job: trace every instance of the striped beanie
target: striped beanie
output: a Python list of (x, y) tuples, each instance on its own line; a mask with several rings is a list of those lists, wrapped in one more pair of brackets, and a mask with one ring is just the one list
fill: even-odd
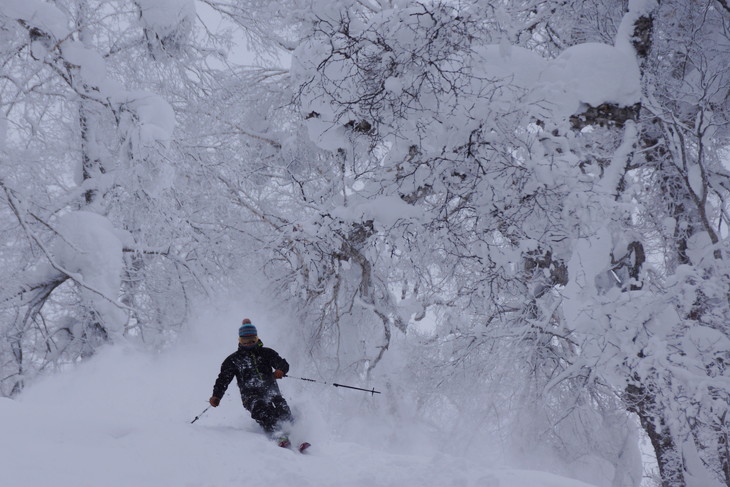
[(239, 337), (248, 337), (257, 335), (257, 331), (256, 327), (252, 324), (250, 319), (244, 318), (242, 324), (239, 328)]

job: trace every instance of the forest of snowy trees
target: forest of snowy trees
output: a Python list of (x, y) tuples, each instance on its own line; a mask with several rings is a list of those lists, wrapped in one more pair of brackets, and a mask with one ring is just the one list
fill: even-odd
[[(321, 374), (371, 378), (389, 353), (406, 356), (412, 377), (387, 379), (396, 393), (405, 382), (419, 392), (413, 413), (426, 417), (448, 409), (454, 418), (488, 418), (484, 431), (523, 456), (548, 453), (565, 465), (588, 454), (613, 467), (612, 487), (634, 487), (642, 483), (640, 437), (652, 447), (662, 487), (730, 487), (730, 232), (730, 2), (716, 0), (2, 0), (0, 8), (0, 396), (15, 397), (37, 376), (89, 358), (101, 345), (132, 342), (157, 351), (173, 341), (198, 301), (254, 279), (299, 319), (293, 327)], [(412, 338), (398, 351), (393, 343), (404, 334)]]

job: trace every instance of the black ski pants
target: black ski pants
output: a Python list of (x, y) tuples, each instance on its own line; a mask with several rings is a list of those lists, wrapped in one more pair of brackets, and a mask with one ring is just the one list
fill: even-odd
[(252, 418), (263, 428), (266, 433), (271, 434), (277, 431), (280, 427), (281, 423), (287, 422), (291, 422), (293, 419), (290, 409), (285, 399), (280, 395), (276, 395), (269, 397), (250, 397), (245, 401), (244, 405), (250, 413)]

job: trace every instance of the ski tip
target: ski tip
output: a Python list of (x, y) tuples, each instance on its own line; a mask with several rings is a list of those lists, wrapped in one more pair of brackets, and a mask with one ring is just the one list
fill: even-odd
[(301, 453), (305, 453), (311, 445), (311, 444), (307, 442), (304, 442), (299, 445), (298, 450)]

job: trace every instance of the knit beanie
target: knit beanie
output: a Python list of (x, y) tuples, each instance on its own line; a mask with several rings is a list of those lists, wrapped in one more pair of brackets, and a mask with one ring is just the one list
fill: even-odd
[(250, 319), (247, 318), (243, 320), (243, 324), (239, 328), (239, 337), (248, 337), (257, 335), (257, 330), (255, 326), (251, 323)]

